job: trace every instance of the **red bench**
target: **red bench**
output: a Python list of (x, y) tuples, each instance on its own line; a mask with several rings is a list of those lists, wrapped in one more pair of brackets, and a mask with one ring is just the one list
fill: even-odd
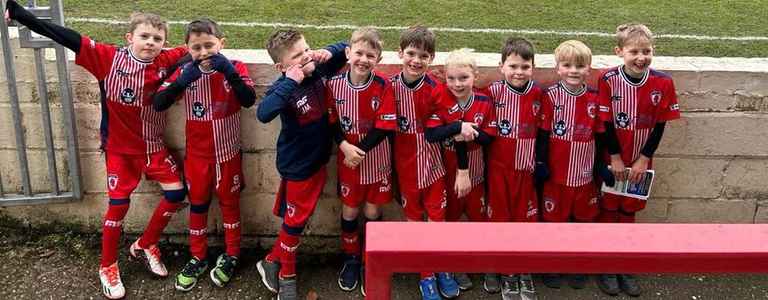
[(763, 273), (768, 272), (768, 225), (754, 224), (606, 224), (584, 223), (424, 223), (402, 222), (372, 222), (367, 225), (365, 270), (367, 299), (390, 299), (392, 274), (432, 271), (481, 273), (487, 272), (510, 273)]

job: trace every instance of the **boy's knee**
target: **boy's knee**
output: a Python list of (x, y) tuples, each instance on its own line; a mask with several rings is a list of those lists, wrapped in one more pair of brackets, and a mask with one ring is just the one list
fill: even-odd
[(168, 202), (175, 203), (179, 203), (183, 201), (186, 198), (187, 192), (185, 188), (174, 190), (169, 190), (163, 191), (164, 197)]

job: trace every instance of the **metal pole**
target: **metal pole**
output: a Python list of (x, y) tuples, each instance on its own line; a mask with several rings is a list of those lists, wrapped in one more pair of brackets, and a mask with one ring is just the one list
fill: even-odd
[[(11, 52), (11, 47), (9, 37), (8, 27), (4, 22), (0, 22), (0, 34), (2, 34), (2, 42), (4, 61), (6, 72), (9, 95), (14, 123), (14, 128), (17, 150), (17, 157), (19, 161), (20, 169), (20, 173), (23, 185), (23, 193), (28, 196), (31, 196), (32, 192), (29, 174), (29, 169), (27, 161), (26, 146), (22, 124), (20, 107), (18, 101), (18, 93), (16, 85), (16, 71), (13, 62), (13, 56)], [(5, 6), (4, 1), (0, 1), (0, 8), (5, 12)]]
[[(67, 131), (67, 139), (69, 163), (70, 180), (72, 187), (72, 192), (73, 198), (78, 200), (82, 198), (81, 180), (81, 168), (78, 153), (77, 131), (75, 126), (76, 122), (71, 86), (67, 65), (68, 61), (67, 54), (64, 47), (57, 44), (55, 48), (57, 62), (57, 70), (60, 86), (62, 105), (64, 116), (63, 120)], [(52, 0), (50, 3), (53, 21), (59, 25), (64, 26), (63, 7), (60, 0)]]
[(34, 51), (34, 57), (36, 68), (37, 81), (37, 86), (40, 97), (41, 113), (43, 123), (44, 135), (47, 153), (48, 170), (52, 193), (56, 195), (60, 194), (55, 152), (53, 140), (51, 120), (47, 86), (45, 72), (44, 62), (42, 53), (43, 49), (37, 48)]

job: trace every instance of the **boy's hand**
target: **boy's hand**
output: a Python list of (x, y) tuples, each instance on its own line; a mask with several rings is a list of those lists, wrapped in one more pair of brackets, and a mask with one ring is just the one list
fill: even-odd
[(8, 9), (5, 9), (4, 14), (4, 20), (7, 26), (8, 25), (12, 22), (11, 21), (10, 14)]
[(626, 181), (627, 179), (627, 174), (626, 167), (623, 162), (621, 158), (620, 154), (615, 154), (611, 155), (611, 172), (613, 173), (615, 181)]
[(199, 67), (200, 61), (195, 61), (185, 64), (179, 77), (177, 78), (176, 82), (183, 86), (188, 86), (188, 85), (201, 77), (202, 73)]
[(640, 156), (632, 165), (632, 167), (629, 173), (629, 178), (630, 182), (635, 183), (639, 183), (647, 170), (650, 159), (644, 155), (640, 155)]
[(457, 170), (457, 174), (454, 186), (454, 189), (457, 195), (457, 198), (461, 198), (467, 195), (471, 190), (471, 181), (469, 175), (469, 170)]
[(536, 162), (535, 164), (534, 173), (534, 177), (535, 181), (539, 184), (543, 183), (549, 178), (550, 174), (548, 167), (546, 163), (540, 162)]
[(477, 124), (469, 122), (462, 122), (460, 135), (463, 137), (464, 141), (468, 142), (473, 140), (477, 137), (479, 133), (478, 132), (475, 128)]
[(598, 166), (597, 172), (598, 176), (602, 179), (606, 186), (610, 187), (614, 186), (616, 181), (614, 176), (610, 169), (605, 165), (601, 163), (600, 162), (600, 166)]
[(230, 60), (220, 53), (212, 56), (208, 59), (210, 62), (212, 69), (224, 74), (226, 76), (230, 75), (236, 72), (234, 65), (232, 64)]
[(459, 142), (465, 141), (464, 137), (461, 134), (457, 134), (452, 137), (454, 141)]
[(301, 83), (305, 77), (304, 72), (303, 74), (302, 66), (299, 64), (295, 64), (287, 69), (286, 72), (286, 77), (287, 77), (293, 80), (298, 84), (302, 84)]
[(331, 52), (325, 49), (318, 49), (320, 50), (315, 50), (311, 51), (310, 55), (315, 62), (320, 63), (324, 63), (329, 60), (332, 56)]
[(361, 163), (365, 156), (365, 152), (356, 146), (344, 140), (339, 146), (340, 150), (344, 153), (345, 157), (344, 162), (345, 166), (353, 169), (357, 167)]

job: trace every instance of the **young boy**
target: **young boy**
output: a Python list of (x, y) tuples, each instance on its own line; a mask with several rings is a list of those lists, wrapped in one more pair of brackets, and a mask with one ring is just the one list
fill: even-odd
[[(490, 98), (485, 94), (474, 89), (478, 71), (476, 63), (469, 49), (460, 49), (451, 52), (445, 62), (446, 84), (440, 86), (435, 94), (438, 107), (434, 116), (429, 119), (425, 136), (428, 142), (443, 144), (443, 155), (446, 172), (447, 197), (446, 220), (454, 222), (459, 220), (465, 213), (469, 221), (481, 222), (486, 220), (485, 204), (483, 203), (485, 170), (483, 155), (483, 147), (492, 141), (493, 130), (489, 125), (494, 119), (494, 108)], [(461, 290), (468, 290), (474, 285), (466, 273), (456, 273), (455, 279)], [(468, 125), (474, 129), (469, 137), (461, 135), (461, 128)]]
[(207, 268), (207, 214), (210, 203), (212, 189), (218, 198), (222, 216), (225, 239), (226, 252), (218, 257), (216, 265), (210, 272), (211, 279), (217, 286), (222, 287), (229, 282), (237, 265), (240, 249), (240, 218), (239, 201), (244, 182), (241, 165), (240, 134), (240, 107), (251, 107), (255, 101), (254, 85), (243, 62), (229, 60), (219, 53), (224, 46), (225, 40), (216, 23), (208, 19), (200, 19), (187, 24), (185, 38), (192, 60), (179, 69), (166, 81), (153, 98), (155, 110), (164, 111), (183, 95), (186, 112), (186, 154), (184, 164), (184, 173), (189, 192), (190, 210), (189, 223), (191, 259), (176, 277), (175, 289), (188, 292), (196, 285), (198, 278)]
[[(650, 68), (653, 56), (653, 33), (643, 24), (625, 24), (618, 26), (616, 34), (617, 44), (614, 50), (617, 55), (623, 59), (623, 65), (611, 68), (602, 73), (598, 82), (599, 91), (600, 115), (605, 124), (610, 140), (608, 150), (610, 164), (617, 180), (639, 181), (647, 169), (652, 168), (652, 158), (662, 138), (666, 122), (680, 118), (674, 83), (670, 76)], [(635, 213), (645, 207), (646, 201), (605, 193), (601, 202), (602, 210), (600, 218), (601, 222), (635, 223)], [(639, 296), (641, 291), (633, 276), (624, 274), (599, 275), (598, 285), (606, 294), (615, 295), (622, 291), (631, 296)], [(628, 172), (625, 167), (631, 168)]]
[[(540, 119), (542, 90), (532, 79), (534, 67), (534, 46), (524, 38), (508, 38), (501, 50), (501, 60), (499, 68), (505, 79), (494, 82), (488, 87), (488, 91), (495, 105), (495, 120), (490, 124), (495, 130), (496, 138), (491, 142), (487, 156), (488, 180), (488, 201), (487, 214), (490, 222), (536, 222), (538, 218), (538, 201), (534, 183), (535, 147), (538, 126)], [(486, 274), (484, 288), (490, 293), (502, 291), (502, 299), (511, 299), (520, 295), (525, 299), (535, 299), (535, 288), (530, 274), (501, 276), (501, 288), (496, 274)]]
[(345, 51), (346, 43), (333, 44), (326, 49), (312, 51), (302, 35), (294, 29), (276, 31), (269, 39), (266, 47), (276, 67), (283, 75), (275, 81), (264, 97), (262, 103), (258, 106), (257, 117), (263, 123), (269, 122), (279, 115), (281, 119), (282, 126), (277, 143), (277, 167), (282, 179), (277, 195), (273, 213), (284, 219), (278, 238), (269, 254), (256, 264), (266, 288), (275, 293), (279, 293), (278, 298), (282, 300), (297, 299), (295, 266), (299, 237), (315, 208), (326, 180), (326, 164), (330, 158), (332, 138), (328, 115), (328, 109), (325, 104), (326, 96), (324, 80), (338, 72), (346, 63)]
[[(573, 40), (562, 42), (555, 50), (556, 68), (560, 81), (546, 90), (542, 104), (541, 141), (537, 140), (537, 152), (543, 155), (536, 155), (536, 175), (543, 179), (550, 173), (552, 178), (544, 183), (543, 194), (543, 220), (547, 222), (593, 222), (599, 213), (596, 184), (593, 180), (595, 170), (609, 183), (612, 178), (606, 178), (607, 169), (602, 166), (595, 167), (596, 144), (596, 135), (604, 132), (603, 124), (598, 117), (597, 91), (587, 87), (585, 83), (591, 68), (591, 50), (581, 42)], [(580, 274), (569, 275), (569, 284), (572, 288), (580, 289), (585, 287), (587, 276)], [(544, 277), (545, 286), (560, 287), (560, 276), (549, 274)]]
[(182, 184), (178, 168), (163, 142), (162, 137), (166, 122), (164, 113), (155, 112), (152, 108), (150, 94), (157, 89), (168, 70), (180, 58), (186, 54), (186, 48), (181, 47), (166, 51), (161, 48), (165, 45), (168, 29), (167, 24), (157, 15), (145, 13), (136, 13), (131, 16), (129, 30), (125, 36), (127, 45), (123, 47), (99, 43), (72, 30), (38, 19), (13, 0), (6, 3), (6, 16), (26, 26), (31, 30), (47, 37), (75, 52), (76, 62), (95, 76), (101, 89), (102, 120), (101, 125), (101, 148), (105, 151), (109, 205), (104, 218), (102, 240), (102, 255), (99, 272), (103, 294), (110, 299), (122, 298), (125, 294), (117, 263), (119, 243), (123, 219), (128, 211), (131, 193), (138, 185), (143, 174), (147, 179), (159, 182), (164, 194), (153, 214), (142, 236), (130, 246), (130, 254), (135, 257), (141, 256), (152, 273), (163, 278), (168, 275), (157, 246), (159, 236), (184, 199), (186, 192)]
[[(332, 78), (326, 82), (328, 107), (331, 121), (335, 129), (340, 151), (337, 156), (338, 188), (339, 197), (342, 202), (341, 224), (342, 232), (341, 236), (344, 261), (338, 280), (339, 287), (346, 292), (356, 288), (363, 274), (362, 270), (360, 232), (357, 219), (362, 205), (366, 220), (378, 220), (381, 216), (381, 206), (389, 202), (392, 196), (391, 187), (391, 151), (389, 143), (380, 143), (397, 128), (392, 87), (388, 80), (374, 72), (374, 68), (381, 59), (382, 43), (379, 32), (371, 28), (361, 28), (353, 32), (345, 52), (349, 63), (349, 70)], [(363, 284), (360, 291), (365, 294)]]
[[(391, 77), (395, 98), (398, 127), (394, 140), (394, 149), (395, 165), (404, 213), (409, 221), (424, 221), (425, 213), (428, 221), (439, 222), (445, 221), (446, 193), (444, 179), (445, 174), (439, 145), (427, 142), (424, 135), (427, 121), (433, 114), (436, 104), (432, 94), (437, 85), (437, 80), (427, 73), (429, 65), (433, 60), (435, 52), (435, 34), (423, 26), (413, 26), (401, 32), (398, 56), (402, 62), (402, 71)], [(450, 273), (439, 273), (437, 277), (431, 273), (423, 272), (419, 284), (423, 299), (439, 299), (438, 291), (447, 298), (458, 297), (459, 289)], [(465, 126), (466, 135), (474, 134), (471, 126)]]

